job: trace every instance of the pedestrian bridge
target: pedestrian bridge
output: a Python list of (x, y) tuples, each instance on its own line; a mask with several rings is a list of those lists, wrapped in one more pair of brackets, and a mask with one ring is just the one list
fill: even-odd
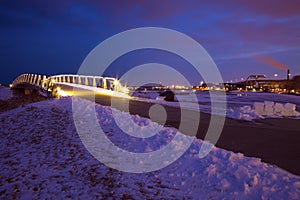
[(62, 75), (56, 75), (47, 77), (46, 75), (30, 74), (22, 74), (15, 79), (11, 85), (11, 88), (20, 89), (24, 89), (25, 93), (30, 94), (32, 90), (38, 90), (42, 94), (46, 96), (53, 97), (57, 96), (59, 85), (64, 84), (68, 84), (74, 86), (86, 86), (89, 88), (98, 88), (110, 91), (114, 91), (124, 93), (128, 93), (128, 89), (119, 82), (116, 78), (108, 77), (97, 76), (83, 75), (74, 75), (70, 74)]

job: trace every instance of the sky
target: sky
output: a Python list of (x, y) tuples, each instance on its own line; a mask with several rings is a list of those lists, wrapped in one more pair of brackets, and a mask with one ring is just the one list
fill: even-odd
[[(246, 78), (251, 74), (264, 74), (270, 78), (282, 79), (286, 77), (286, 70), (273, 67), (258, 57), (263, 56), (289, 67), (292, 76), (300, 74), (300, 1), (294, 0), (283, 1), (279, 0), (209, 1), (104, 1), (94, 0), (90, 1), (76, 0), (72, 1), (68, 0), (63, 1), (55, 0), (49, 1), (29, 0), (25, 1), (4, 0), (0, 2), (0, 55), (1, 62), (0, 83), (5, 84), (11, 83), (17, 76), (23, 73), (33, 73), (50, 75), (61, 74), (76, 74), (82, 62), (92, 49), (111, 36), (130, 29), (142, 27), (162, 27), (178, 31), (187, 35), (195, 40), (204, 47), (216, 64), (224, 81), (238, 81)], [(130, 54), (115, 61), (107, 72), (111, 76), (121, 76), (137, 64), (141, 65), (150, 62), (160, 62), (164, 64), (175, 65), (176, 71), (184, 72), (186, 77), (192, 76), (192, 85), (201, 82), (201, 75), (193, 77), (194, 73), (188, 65), (175, 63), (173, 57), (165, 57), (166, 53), (155, 52), (151, 51), (136, 52), (136, 56)], [(139, 74), (141, 78), (148, 74)], [(175, 85), (176, 80), (172, 79)], [(275, 78), (274, 74), (279, 74)]]

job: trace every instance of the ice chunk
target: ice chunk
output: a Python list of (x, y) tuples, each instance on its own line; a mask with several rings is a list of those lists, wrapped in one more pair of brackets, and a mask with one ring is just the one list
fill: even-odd
[(287, 103), (283, 106), (283, 110), (281, 114), (283, 116), (300, 116), (300, 113), (296, 111), (296, 105), (291, 103)]
[(274, 102), (272, 101), (264, 101), (265, 106), (272, 106), (273, 107), (274, 106)]
[(241, 108), (241, 112), (244, 113), (248, 113), (252, 111), (252, 110), (251, 106), (244, 106)]
[(244, 106), (234, 110), (233, 109), (229, 109), (229, 113), (230, 112), (232, 117), (237, 119), (249, 121), (253, 120), (254, 117), (255, 119), (254, 109), (253, 111), (251, 106)]
[(274, 113), (277, 114), (279, 114), (280, 115), (284, 109), (284, 107), (282, 103), (275, 103), (274, 109)]
[(264, 104), (264, 115), (273, 115), (274, 113), (274, 102), (270, 101), (265, 101)]
[[(272, 101), (264, 101), (264, 103), (260, 102), (254, 102), (254, 112), (256, 115), (271, 116), (275, 116), (275, 115), (284, 117), (299, 116), (300, 116), (300, 112), (297, 112), (296, 109), (296, 105), (292, 103), (288, 103), (284, 104), (280, 103), (275, 103)], [(242, 114), (243, 113), (248, 113), (246, 112), (244, 112), (248, 109), (243, 108)], [(251, 113), (251, 112), (247, 112), (249, 113)]]
[(264, 103), (260, 102), (254, 102), (254, 107), (255, 113), (259, 115), (263, 115), (264, 113), (264, 105), (265, 107)]
[(293, 111), (296, 109), (296, 105), (291, 103), (286, 103), (284, 106), (285, 111), (286, 110)]

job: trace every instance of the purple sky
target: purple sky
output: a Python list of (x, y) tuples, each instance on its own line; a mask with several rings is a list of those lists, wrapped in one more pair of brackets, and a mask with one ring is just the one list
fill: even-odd
[[(159, 1), (86, 1), (82, 0), (70, 1), (62, 1), (54, 0), (48, 1), (30, 0), (24, 1), (2, 0), (0, 4), (0, 31), (1, 35), (0, 50), (1, 65), (0, 83), (10, 83), (18, 75), (24, 73), (36, 73), (52, 75), (66, 73), (76, 73), (83, 60), (94, 47), (107, 38), (122, 31), (133, 28), (151, 26), (169, 28), (179, 31), (193, 38), (204, 47), (215, 61), (225, 81), (245, 79), (250, 74), (264, 74), (273, 79), (275, 73), (279, 75), (278, 78), (286, 78), (286, 71), (269, 66), (256, 57), (261, 56), (267, 56), (290, 68), (292, 76), (300, 73), (300, 0), (273, 0), (215, 1)], [(113, 69), (110, 75), (121, 74), (117, 69)], [(130, 65), (129, 57), (128, 59), (124, 65)]]

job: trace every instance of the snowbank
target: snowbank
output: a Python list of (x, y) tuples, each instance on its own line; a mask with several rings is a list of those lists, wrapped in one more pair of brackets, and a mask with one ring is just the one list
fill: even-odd
[[(0, 199), (44, 199), (48, 198), (69, 199), (79, 198), (84, 199), (96, 198), (131, 199), (239, 199), (300, 199), (300, 177), (293, 175), (274, 166), (261, 162), (260, 159), (246, 157), (242, 155), (214, 147), (210, 153), (204, 158), (200, 159), (198, 153), (203, 142), (195, 138), (187, 151), (176, 161), (167, 167), (157, 171), (148, 173), (135, 174), (114, 170), (104, 165), (90, 155), (83, 145), (76, 132), (73, 120), (71, 104), (71, 97), (56, 99), (31, 104), (9, 111), (0, 114), (1, 127), (0, 163), (1, 167), (0, 194)], [(122, 117), (122, 112), (113, 114), (109, 107), (95, 105), (99, 122), (106, 131), (107, 136), (115, 144), (122, 148), (140, 153), (154, 151), (171, 141), (177, 129), (164, 127), (160, 133), (150, 138), (141, 138), (131, 137), (124, 133), (117, 127), (113, 117)], [(151, 123), (148, 119), (137, 116), (132, 116), (139, 126), (146, 126)], [(142, 127), (139, 131), (143, 131)]]

